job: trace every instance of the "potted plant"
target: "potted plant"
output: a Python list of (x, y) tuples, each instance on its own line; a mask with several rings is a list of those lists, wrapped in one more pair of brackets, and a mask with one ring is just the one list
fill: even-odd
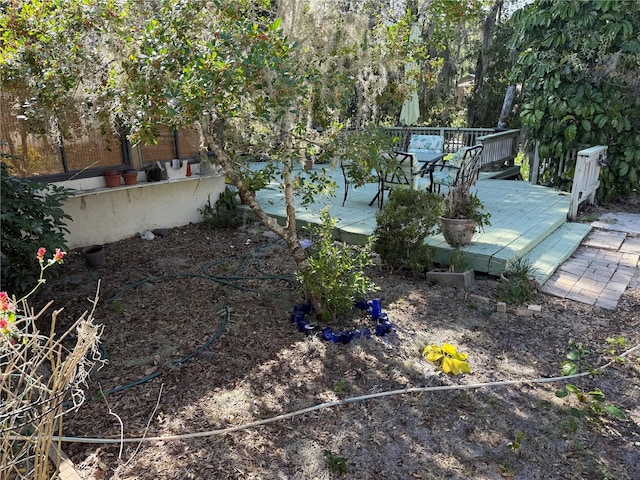
[(475, 183), (478, 173), (474, 171), (461, 171), (456, 184), (450, 187), (444, 202), (444, 212), (440, 219), (441, 231), (447, 243), (453, 246), (466, 245), (470, 243), (474, 233), (486, 225), (490, 225), (489, 219), (491, 214), (485, 210), (483, 204), (476, 194), (471, 192), (471, 188)]

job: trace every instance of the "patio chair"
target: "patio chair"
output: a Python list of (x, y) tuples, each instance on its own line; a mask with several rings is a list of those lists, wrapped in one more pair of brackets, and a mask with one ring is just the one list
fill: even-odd
[(418, 161), (427, 161), (435, 154), (439, 154), (443, 153), (444, 143), (444, 137), (440, 135), (411, 135), (409, 144), (406, 152), (415, 154)]
[(479, 175), (480, 167), (480, 159), (483, 145), (480, 144), (469, 147), (463, 147), (448, 160), (444, 160), (433, 166), (433, 172), (431, 172), (432, 189), (437, 186), (437, 193), (440, 193), (442, 186), (452, 187), (463, 182), (468, 182), (475, 183)]
[(430, 182), (428, 178), (422, 177), (426, 170), (421, 166), (417, 159), (415, 154), (404, 152), (395, 152), (395, 162), (391, 162), (392, 158), (389, 158), (390, 168), (380, 176), (378, 193), (371, 203), (377, 198), (379, 207), (382, 208), (384, 199), (384, 191), (394, 188), (410, 188), (416, 190), (430, 189)]
[(344, 193), (342, 205), (343, 207), (345, 205), (351, 184), (355, 184), (355, 187), (361, 186), (365, 183), (371, 183), (376, 181), (377, 175), (375, 171), (373, 170), (367, 172), (364, 168), (354, 164), (348, 160), (341, 159), (339, 164), (342, 172), (344, 183)]

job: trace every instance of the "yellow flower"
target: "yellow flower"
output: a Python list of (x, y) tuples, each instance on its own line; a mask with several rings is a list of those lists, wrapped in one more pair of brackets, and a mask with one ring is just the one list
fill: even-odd
[(466, 359), (468, 358), (468, 354), (458, 352), (455, 346), (446, 343), (440, 346), (436, 345), (428, 345), (424, 348), (423, 353), (427, 360), (433, 363), (440, 363), (442, 370), (446, 373), (451, 373), (458, 376), (461, 372), (466, 373), (471, 373), (471, 369)]
[(426, 357), (428, 361), (435, 363), (439, 361), (444, 355), (441, 347), (436, 345), (427, 345), (423, 351), (423, 355)]

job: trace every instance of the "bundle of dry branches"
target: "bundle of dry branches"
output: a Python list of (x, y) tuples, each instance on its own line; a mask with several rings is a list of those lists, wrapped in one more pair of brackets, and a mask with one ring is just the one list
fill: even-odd
[(51, 437), (62, 432), (62, 418), (65, 413), (79, 407), (85, 399), (82, 388), (92, 370), (101, 366), (103, 362), (98, 348), (102, 327), (93, 323), (93, 311), (84, 313), (62, 336), (55, 333), (56, 319), (60, 311), (52, 311), (50, 332), (45, 335), (37, 330), (36, 322), (51, 304), (36, 315), (23, 299), (20, 313), (11, 326), (10, 336), (5, 335), (4, 341), (0, 343), (0, 453), (1, 477), (9, 480), (20, 479), (50, 480), (51, 466), (48, 457), (51, 448), (61, 449), (59, 445), (52, 445)]

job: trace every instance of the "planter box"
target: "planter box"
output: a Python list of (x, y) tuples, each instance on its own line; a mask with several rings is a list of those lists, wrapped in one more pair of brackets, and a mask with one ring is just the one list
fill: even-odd
[(470, 289), (476, 286), (474, 270), (470, 270), (463, 272), (451, 272), (447, 270), (433, 270), (428, 272), (427, 273), (427, 281), (433, 283), (452, 286), (457, 288)]

